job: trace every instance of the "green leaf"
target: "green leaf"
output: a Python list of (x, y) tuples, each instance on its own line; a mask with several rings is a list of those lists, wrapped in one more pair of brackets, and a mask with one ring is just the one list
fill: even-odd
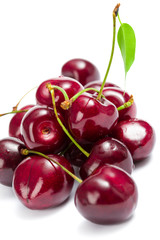
[(124, 62), (125, 72), (125, 77), (126, 75), (134, 61), (135, 57), (136, 40), (134, 31), (130, 25), (125, 23), (122, 23), (118, 31), (118, 33), (117, 38), (119, 47), (121, 51), (122, 57)]

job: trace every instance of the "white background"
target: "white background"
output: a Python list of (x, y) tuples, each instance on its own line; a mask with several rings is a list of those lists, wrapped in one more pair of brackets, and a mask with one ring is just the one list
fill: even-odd
[[(0, 185), (0, 231), (1, 239), (40, 239), (89, 239), (122, 239), (151, 238), (160, 239), (159, 225), (160, 205), (160, 157), (159, 138), (160, 134), (159, 125), (159, 85), (160, 65), (159, 61), (160, 49), (159, 16), (158, 0), (146, 1), (121, 0), (120, 15), (121, 21), (129, 23), (135, 30), (137, 42), (136, 53), (136, 59), (127, 76), (127, 91), (133, 95), (138, 109), (137, 117), (146, 120), (154, 127), (157, 139), (155, 148), (150, 158), (137, 165), (132, 175), (137, 184), (139, 192), (139, 200), (137, 208), (133, 217), (125, 223), (113, 225), (97, 225), (89, 222), (82, 217), (74, 206), (74, 193), (77, 185), (76, 183), (68, 202), (56, 208), (39, 211), (30, 210), (23, 206), (15, 197), (11, 188)], [(0, 112), (2, 113), (10, 110), (26, 92), (43, 81), (60, 75), (61, 67), (65, 62), (72, 58), (84, 58), (89, 60), (97, 66), (103, 79), (109, 59), (112, 40), (112, 10), (118, 1), (94, 0), (83, 0), (79, 1), (73, 0), (13, 0), (0, 0)], [(117, 42), (108, 80), (124, 88), (124, 68)], [(8, 124), (11, 116), (7, 116), (0, 119), (0, 138), (8, 136)], [(34, 91), (22, 101), (21, 106), (35, 102)], [(117, 19), (117, 31), (120, 24)]]

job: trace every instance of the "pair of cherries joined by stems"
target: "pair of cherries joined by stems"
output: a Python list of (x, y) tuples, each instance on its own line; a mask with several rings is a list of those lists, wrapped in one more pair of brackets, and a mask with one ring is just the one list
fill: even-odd
[[(131, 96), (113, 83), (99, 82), (100, 75), (98, 70), (92, 63), (82, 59), (72, 59), (62, 66), (62, 76), (45, 81), (38, 87), (36, 94), (36, 105), (29, 105), (19, 110), (15, 109), (13, 111), (14, 115), (9, 124), (9, 137), (0, 141), (0, 182), (5, 185), (12, 186), (15, 194), (26, 207), (33, 209), (42, 209), (50, 207), (54, 207), (65, 201), (70, 196), (75, 178), (80, 183), (75, 194), (75, 204), (79, 212), (87, 219), (95, 223), (105, 224), (123, 221), (131, 217), (137, 205), (138, 193), (136, 184), (130, 175), (134, 168), (135, 163), (149, 156), (153, 148), (155, 141), (155, 134), (153, 128), (145, 121), (136, 118), (136, 105)], [(79, 172), (83, 181), (75, 175), (73, 165), (81, 168)], [(119, 7), (118, 4), (113, 13), (114, 21)]]

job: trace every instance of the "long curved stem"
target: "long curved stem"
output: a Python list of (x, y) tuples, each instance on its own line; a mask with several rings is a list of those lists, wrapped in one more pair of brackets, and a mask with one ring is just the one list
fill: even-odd
[(71, 172), (58, 162), (55, 160), (40, 152), (26, 149), (22, 149), (21, 152), (22, 155), (26, 155), (33, 154), (41, 156), (55, 163), (59, 166), (67, 173), (73, 178), (80, 183), (83, 181)]
[(33, 90), (36, 88), (37, 88), (37, 86), (33, 88), (26, 93), (18, 102), (13, 108), (13, 111), (16, 111), (23, 98), (27, 95)]
[(104, 86), (106, 82), (111, 65), (113, 57), (115, 45), (116, 29), (116, 17), (118, 13), (118, 11), (120, 4), (116, 4), (118, 5), (114, 8), (113, 15), (113, 35), (112, 46), (110, 58), (106, 73), (102, 84), (101, 87), (100, 91), (97, 97), (97, 100), (100, 100)]
[(19, 113), (23, 112), (27, 112), (28, 110), (29, 109), (26, 109), (22, 110), (16, 110), (9, 112), (1, 114), (0, 113), (0, 117), (11, 114)]

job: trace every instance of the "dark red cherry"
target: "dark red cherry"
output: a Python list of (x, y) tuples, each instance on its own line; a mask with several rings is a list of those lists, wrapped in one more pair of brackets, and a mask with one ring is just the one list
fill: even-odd
[[(27, 113), (26, 112), (22, 112), (20, 113), (16, 113), (12, 118), (10, 121), (9, 126), (9, 136), (21, 139), (22, 141), (22, 137), (20, 131), (20, 127), (23, 116)], [(28, 109), (28, 110), (33, 107), (35, 106), (33, 105), (28, 105), (18, 110), (24, 110)]]
[[(64, 132), (58, 122), (55, 116), (54, 111), (53, 109), (45, 107), (46, 106), (35, 106), (27, 112), (23, 118), (21, 126), (21, 131), (23, 138), (23, 140), (27, 148), (45, 153), (57, 153), (61, 151), (64, 147), (66, 144), (66, 136)], [(60, 113), (59, 112), (59, 116), (62, 122), (64, 122), (64, 121)]]
[(18, 139), (12, 137), (8, 137), (1, 140), (0, 141), (0, 183), (7, 186), (12, 186), (12, 183), (13, 173), (15, 169), (21, 161), (25, 158), (20, 152), (22, 148), (25, 148), (25, 145)]
[(155, 142), (155, 133), (151, 125), (145, 121), (138, 119), (133, 119), (125, 120), (118, 123), (114, 129), (111, 135), (116, 138), (118, 139), (126, 145), (130, 151), (135, 162), (143, 159), (149, 156), (154, 146)]
[(115, 125), (117, 123), (118, 117), (118, 112), (116, 107), (112, 103), (107, 100), (103, 98), (99, 101), (90, 94), (86, 93), (77, 98), (72, 104), (71, 108), (69, 109), (68, 116), (68, 123), (70, 130), (72, 134), (77, 140), (79, 142), (83, 144), (94, 142), (98, 141), (101, 138), (105, 137), (109, 132)]
[[(19, 164), (14, 173), (13, 182), (13, 188), (16, 195), (21, 202), (27, 207), (33, 209), (42, 209), (56, 206), (60, 204), (66, 200), (69, 196), (71, 192), (73, 185), (74, 179), (70, 176), (56, 164), (42, 157), (38, 156), (30, 156), (23, 161)], [(73, 169), (68, 161), (64, 157), (56, 155), (50, 154), (49, 157), (54, 159), (66, 168), (73, 173)]]
[[(123, 90), (119, 88), (111, 87), (106, 87), (108, 88), (104, 88), (102, 93), (106, 98), (108, 100), (114, 104), (117, 108), (124, 104), (125, 102), (129, 101), (130, 97), (130, 96), (126, 91), (124, 94), (124, 90)], [(135, 118), (137, 110), (136, 109), (136, 105), (134, 101), (133, 104), (129, 107), (120, 111), (119, 112), (119, 121), (131, 118)]]
[[(78, 167), (82, 166), (82, 165), (87, 159), (87, 157), (73, 144), (65, 153), (64, 155), (67, 160), (73, 165)], [(91, 151), (92, 145), (81, 145), (83, 148), (84, 149), (88, 152), (90, 152)]]
[(97, 168), (92, 175), (82, 182), (77, 189), (75, 196), (75, 204), (78, 210), (82, 216), (92, 222), (100, 224), (114, 223), (124, 221), (130, 218), (134, 212), (137, 204), (138, 194), (137, 188), (135, 183), (128, 173), (117, 167), (109, 165), (104, 165), (104, 166)]
[[(60, 77), (47, 80), (41, 83), (37, 90), (36, 95), (36, 100), (39, 105), (45, 105), (50, 107), (54, 107), (53, 106), (51, 95), (49, 91), (46, 87), (46, 84), (49, 83), (60, 87), (64, 89), (70, 98), (80, 91), (84, 89), (82, 85), (74, 79), (68, 77), (60, 76)], [(64, 101), (64, 97), (61, 91), (55, 89), (55, 98), (56, 106), (59, 107), (61, 103), (62, 102)]]
[(88, 61), (83, 59), (72, 59), (64, 64), (61, 71), (62, 73), (62, 75), (73, 78), (80, 82), (82, 85), (86, 85), (88, 83), (92, 81), (98, 80), (100, 79), (100, 75), (98, 70), (95, 65)]
[(121, 168), (130, 174), (131, 174), (134, 166), (132, 157), (129, 151), (125, 145), (119, 141), (113, 138), (105, 137), (107, 138), (102, 139), (95, 143), (88, 158), (85, 162), (80, 169), (80, 175), (82, 179), (84, 179), (88, 177), (96, 168), (105, 164), (109, 164), (117, 166)]
[[(90, 82), (84, 86), (85, 90), (87, 88), (94, 88), (98, 90), (100, 90), (102, 83), (101, 81), (94, 81)], [(117, 86), (117, 85), (110, 82), (106, 82), (104, 86), (105, 88), (108, 87), (115, 87), (119, 88), (119, 86)], [(88, 93), (92, 93), (92, 94), (96, 92), (94, 91), (90, 90), (92, 91), (88, 91)]]

